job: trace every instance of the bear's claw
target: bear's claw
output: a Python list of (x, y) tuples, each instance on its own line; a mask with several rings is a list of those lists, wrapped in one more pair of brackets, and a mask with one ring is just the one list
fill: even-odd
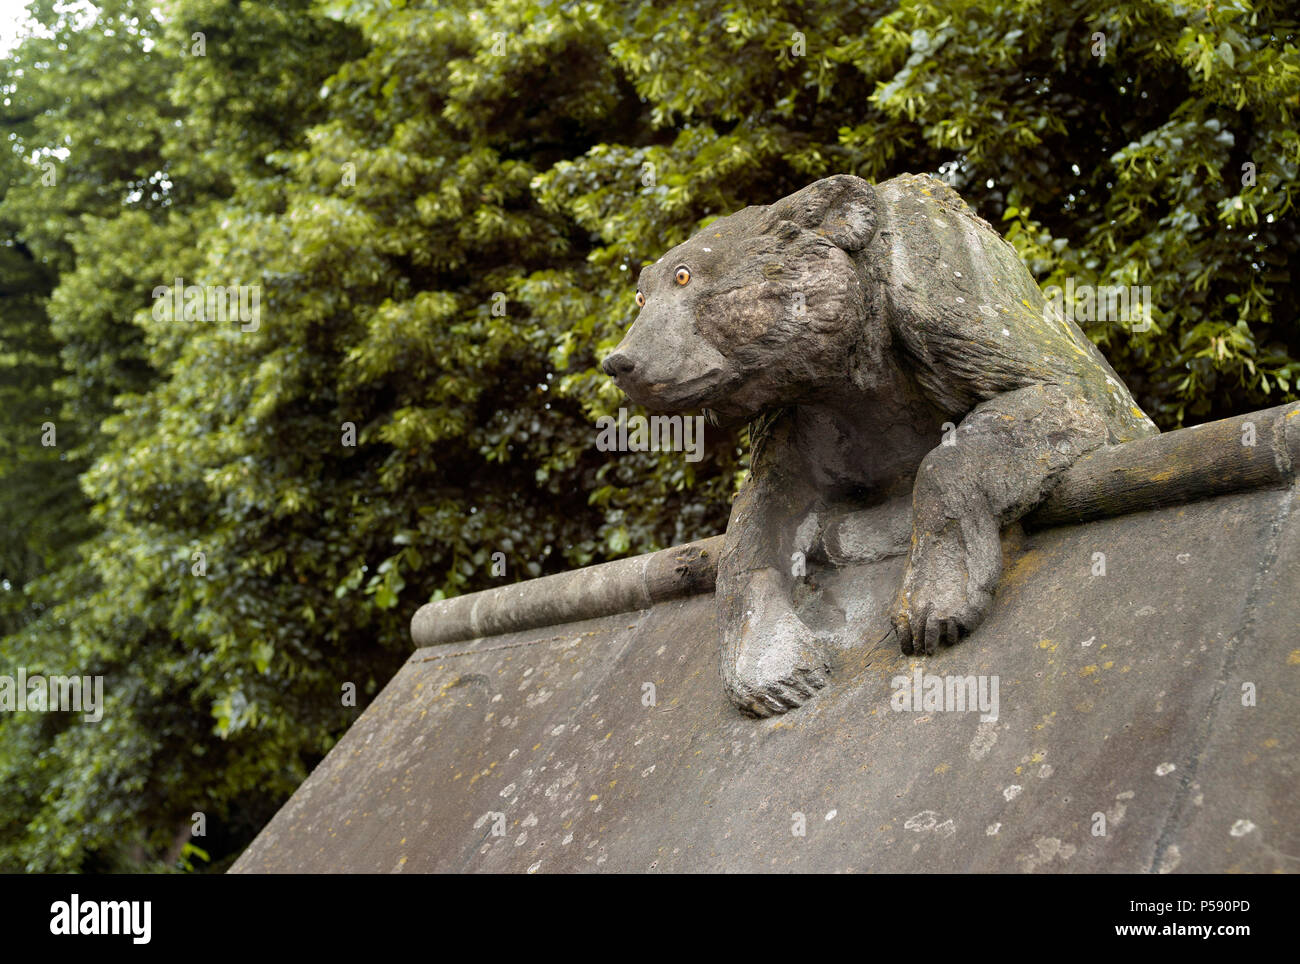
[(981, 524), (968, 522), (958, 533), (951, 529), (937, 536), (928, 534), (914, 548), (906, 570), (892, 622), (901, 651), (907, 655), (934, 654), (943, 646), (955, 645), (962, 637), (971, 634), (982, 622), (992, 603), (993, 589), (1000, 571), (1000, 547), (996, 523), (980, 519)]
[(731, 701), (742, 710), (759, 718), (782, 714), (807, 702), (829, 682), (830, 666), (818, 645), (803, 645), (793, 650), (772, 645), (770, 638), (759, 653), (747, 652), (743, 644), (737, 658), (724, 668), (724, 684)]

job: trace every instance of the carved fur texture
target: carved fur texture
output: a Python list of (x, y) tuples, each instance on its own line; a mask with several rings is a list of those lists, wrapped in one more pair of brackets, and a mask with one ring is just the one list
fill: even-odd
[(907, 174), (875, 186), (849, 174), (817, 181), (793, 195), (719, 219), (642, 271), (637, 285), (643, 308), (621, 343), (602, 365), (632, 400), (655, 410), (707, 409), (718, 420), (763, 419), (747, 480), (733, 506), (716, 588), (722, 630), (720, 674), (730, 699), (748, 713), (765, 716), (795, 708), (824, 686), (833, 667), (825, 645), (794, 611), (791, 559), (801, 552), (837, 561), (850, 543), (887, 555), (899, 536), (884, 523), (890, 505), (910, 498), (912, 520), (907, 565), (891, 614), (895, 633), (904, 653), (931, 653), (975, 631), (992, 605), (1002, 567), (1000, 531), (1042, 501), (1057, 477), (1085, 452), (1157, 432), (1095, 346), (1073, 323), (1053, 313), (1015, 250), (940, 180)]

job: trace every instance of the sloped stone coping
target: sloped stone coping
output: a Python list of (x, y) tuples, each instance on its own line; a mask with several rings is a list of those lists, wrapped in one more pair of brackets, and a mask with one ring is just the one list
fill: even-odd
[[(1300, 403), (1293, 403), (1099, 450), (1080, 459), (1062, 477), (1047, 499), (1024, 522), (1034, 528), (1076, 523), (1256, 488), (1287, 485), (1295, 478), (1300, 459)], [(712, 591), (723, 535), (650, 553), (426, 604), (417, 611), (411, 623), (412, 639), (417, 647), (468, 640), (644, 609), (662, 600)]]

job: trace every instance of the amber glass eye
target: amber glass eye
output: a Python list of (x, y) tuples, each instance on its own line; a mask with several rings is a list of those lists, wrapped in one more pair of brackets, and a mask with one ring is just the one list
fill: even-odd
[(684, 266), (677, 268), (675, 275), (675, 280), (678, 285), (685, 285), (690, 281), (691, 277), (690, 271)]
[(638, 307), (644, 307), (646, 301), (645, 297), (642, 292), (638, 290), (635, 296), (635, 300)]

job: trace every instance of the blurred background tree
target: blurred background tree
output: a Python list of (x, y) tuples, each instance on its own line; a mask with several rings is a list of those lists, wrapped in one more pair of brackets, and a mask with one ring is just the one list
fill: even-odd
[[(878, 181), (903, 172), (937, 173), (1010, 238), (1042, 284), (1151, 285), (1152, 327), (1084, 325), (1164, 429), (1294, 400), (1300, 355), (1294, 282), (1300, 59), (1294, 10), (1276, 3), (926, 2), (409, 3), (402, 0), (109, 0), (73, 8), (39, 0), (29, 8), (40, 27), (0, 64), (0, 226), (0, 673), (104, 674), (107, 709), (99, 725), (68, 713), (0, 715), (0, 870), (223, 869), (340, 735), (409, 652), (408, 619), (422, 602), (721, 532), (746, 456), (746, 432), (709, 432), (706, 458), (596, 451), (595, 419), (627, 403), (595, 366), (630, 321), (637, 270), (712, 218), (844, 171)], [(180, 276), (188, 285), (261, 285), (259, 325), (154, 319), (152, 291)], [(207, 836), (189, 844), (194, 813), (206, 815)], [(492, 575), (492, 553), (506, 554), (506, 576)], [(44, 424), (56, 426), (57, 446), (41, 445)]]

